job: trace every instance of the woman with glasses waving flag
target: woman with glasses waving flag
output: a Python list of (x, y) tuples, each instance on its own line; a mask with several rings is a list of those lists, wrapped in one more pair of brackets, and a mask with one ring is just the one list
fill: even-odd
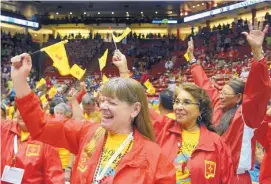
[(262, 46), (265, 35), (268, 29), (268, 24), (263, 28), (263, 21), (258, 26), (258, 22), (254, 19), (254, 29), (250, 23), (249, 26), (249, 33), (245, 32), (241, 33), (246, 36), (248, 43), (250, 44), (253, 55), (250, 72), (246, 83), (237, 78), (231, 80), (222, 88), (221, 92), (214, 88), (209, 80), (202, 67), (197, 63), (193, 53), (194, 49), (193, 40), (191, 39), (188, 44), (188, 54), (192, 68), (191, 72), (196, 84), (207, 92), (211, 99), (214, 111), (213, 116), (213, 123), (217, 131), (225, 142), (230, 148), (234, 168), (235, 176), (232, 184), (250, 184), (251, 180), (248, 171), (253, 167), (254, 155), (256, 143), (254, 136), (254, 129), (258, 128), (264, 118), (268, 101), (270, 97), (270, 81), (266, 62), (262, 50)]

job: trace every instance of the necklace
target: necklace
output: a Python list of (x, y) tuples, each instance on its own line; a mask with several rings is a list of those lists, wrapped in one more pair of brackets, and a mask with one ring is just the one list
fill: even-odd
[[(101, 168), (102, 162), (105, 152), (105, 145), (107, 141), (108, 135), (108, 133), (106, 133), (105, 138), (104, 145), (103, 143), (102, 153), (99, 159), (97, 167), (94, 175), (93, 184), (98, 184), (103, 181), (112, 174), (113, 170), (112, 168), (110, 171), (109, 171), (107, 176), (105, 176), (106, 172), (109, 167), (117, 157), (120, 158), (116, 164), (115, 163), (116, 167), (117, 167), (121, 160), (127, 153), (129, 151), (133, 141), (133, 132), (129, 134), (129, 135), (112, 157), (109, 160), (103, 169)], [(127, 148), (124, 153), (125, 154), (120, 154), (127, 145), (128, 144), (129, 144)]]

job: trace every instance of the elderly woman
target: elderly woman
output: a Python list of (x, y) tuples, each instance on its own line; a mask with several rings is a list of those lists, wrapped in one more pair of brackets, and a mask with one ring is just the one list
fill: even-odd
[(218, 184), (216, 183), (226, 184), (230, 183), (233, 175), (233, 167), (229, 149), (222, 140), (215, 132), (212, 126), (211, 120), (212, 114), (211, 102), (206, 92), (194, 84), (188, 83), (183, 83), (180, 87), (175, 90), (173, 106), (176, 117), (176, 121), (172, 120), (166, 122), (157, 139), (158, 143), (167, 157), (174, 163), (176, 170), (176, 178), (177, 184), (181, 184), (185, 183)]
[(266, 64), (262, 50), (262, 46), (265, 35), (268, 29), (267, 25), (262, 32), (263, 24), (262, 21), (258, 27), (258, 23), (255, 19), (253, 30), (251, 24), (249, 24), (250, 33), (243, 33), (246, 37), (252, 49), (254, 59), (251, 64), (251, 69), (246, 84), (239, 79), (234, 79), (230, 81), (224, 86), (220, 92), (215, 88), (209, 80), (202, 67), (197, 64), (193, 53), (194, 48), (192, 39), (189, 43), (188, 53), (192, 67), (192, 75), (196, 84), (205, 90), (211, 98), (212, 104), (214, 110), (213, 119), (213, 123), (224, 141), (231, 148), (231, 152), (235, 174), (235, 180), (231, 183), (246, 183), (252, 183), (248, 172), (253, 166), (255, 147), (256, 143), (253, 137), (254, 129), (260, 125), (264, 117), (268, 101), (270, 97), (270, 81)]
[(77, 155), (73, 166), (71, 183), (125, 183), (129, 184), (140, 183), (148, 184), (153, 183), (167, 183), (171, 184), (176, 183), (174, 167), (161, 152), (162, 152), (158, 145), (154, 143), (154, 135), (147, 108), (148, 106), (144, 90), (138, 82), (132, 79), (126, 78), (116, 78), (112, 79), (104, 85), (100, 91), (100, 107), (102, 115), (102, 119), (101, 124), (95, 124), (85, 123), (81, 121), (68, 120), (64, 123), (55, 122), (44, 119), (44, 113), (39, 106), (39, 99), (31, 90), (27, 84), (26, 79), (32, 67), (31, 57), (27, 54), (22, 54), (11, 59), (13, 64), (11, 73), (17, 96), (16, 102), (22, 117), (31, 135), (36, 139), (47, 143), (57, 147), (63, 147), (67, 149), (72, 153)]

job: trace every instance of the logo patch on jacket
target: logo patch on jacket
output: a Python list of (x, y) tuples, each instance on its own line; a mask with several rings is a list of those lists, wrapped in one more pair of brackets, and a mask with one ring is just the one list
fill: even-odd
[(78, 167), (78, 171), (79, 169), (82, 173), (83, 172), (87, 169), (88, 161), (88, 157), (86, 153), (83, 153), (82, 156), (79, 161), (78, 165), (77, 169)]
[(206, 179), (213, 178), (215, 177), (216, 165), (216, 163), (212, 161), (204, 160), (205, 164), (205, 177)]
[(39, 156), (40, 152), (40, 145), (36, 144), (29, 144), (27, 145), (26, 156)]

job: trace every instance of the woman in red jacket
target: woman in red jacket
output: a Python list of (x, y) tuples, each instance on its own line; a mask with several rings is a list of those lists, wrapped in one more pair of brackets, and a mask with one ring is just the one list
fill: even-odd
[(236, 78), (232, 80), (222, 88), (221, 92), (214, 88), (208, 78), (201, 66), (197, 64), (193, 54), (194, 48), (192, 39), (189, 43), (188, 53), (192, 67), (192, 75), (196, 84), (207, 92), (211, 99), (214, 111), (213, 116), (213, 123), (227, 145), (231, 148), (231, 152), (235, 174), (235, 180), (231, 183), (249, 184), (251, 181), (248, 171), (253, 167), (254, 155), (256, 142), (253, 138), (254, 129), (260, 125), (265, 114), (270, 92), (270, 81), (266, 64), (264, 57), (262, 54), (262, 45), (268, 26), (266, 26), (262, 32), (263, 25), (262, 21), (258, 27), (258, 23), (255, 19), (254, 29), (252, 29), (252, 25), (249, 24), (250, 33), (243, 33), (246, 37), (251, 47), (253, 53), (254, 61), (252, 61), (250, 72), (246, 84)]
[(176, 116), (176, 121), (172, 120), (166, 122), (157, 139), (158, 143), (167, 157), (174, 163), (176, 170), (176, 178), (177, 184), (196, 184), (200, 183), (201, 184), (229, 184), (233, 176), (233, 168), (229, 149), (218, 135), (217, 135), (212, 127), (211, 120), (212, 112), (210, 100), (206, 92), (194, 84), (188, 83), (183, 83), (180, 88), (177, 88), (175, 92), (173, 108)]
[(2, 179), (1, 183), (12, 183), (11, 181), (15, 179), (15, 175), (12, 175), (12, 179), (7, 177), (8, 172), (6, 168), (10, 167), (24, 170), (23, 176), (21, 183), (24, 184), (28, 183), (39, 184), (56, 184), (54, 183), (65, 184), (64, 175), (58, 153), (56, 149), (49, 145), (33, 139), (29, 134), (27, 128), (22, 120), (18, 111), (16, 113), (16, 121), (7, 121), (1, 122), (1, 179)]
[[(57, 147), (62, 147), (67, 149), (72, 153), (77, 155), (73, 166), (71, 182), (75, 184), (88, 183), (98, 184), (107, 183), (121, 183), (132, 184), (136, 183), (145, 184), (162, 184), (166, 183), (171, 184), (176, 184), (175, 171), (173, 164), (166, 159), (158, 145), (154, 143), (154, 134), (147, 109), (148, 107), (146, 96), (143, 88), (140, 83), (132, 79), (126, 78), (114, 78), (104, 84), (100, 91), (100, 108), (102, 115), (102, 119), (101, 124), (89, 123), (82, 121), (68, 120), (64, 123), (54, 122), (52, 119), (49, 123), (43, 118), (44, 114), (38, 105), (39, 101), (38, 97), (32, 92), (27, 83), (26, 79), (31, 69), (32, 65), (31, 57), (27, 54), (22, 54), (11, 59), (13, 64), (11, 73), (17, 98), (16, 101), (22, 117), (31, 135), (38, 140), (45, 142)], [(128, 74), (128, 70), (122, 67), (121, 74)]]

